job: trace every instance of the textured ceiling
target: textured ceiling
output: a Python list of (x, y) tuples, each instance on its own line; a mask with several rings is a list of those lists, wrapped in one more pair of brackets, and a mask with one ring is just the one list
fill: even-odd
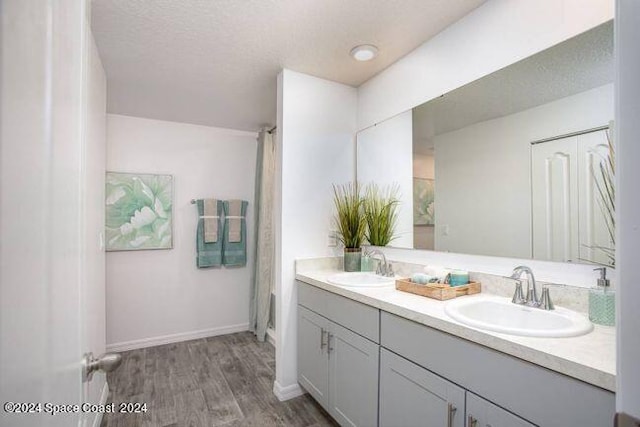
[[(263, 125), (276, 123), (276, 75), (282, 67), (354, 86), (358, 86), (484, 2), (485, 0), (112, 0), (94, 0), (92, 4), (92, 29), (108, 77), (108, 111), (113, 113), (247, 130), (257, 130)], [(365, 43), (374, 44), (381, 50), (374, 62), (358, 63), (348, 55), (352, 47)]]
[(614, 78), (614, 59), (613, 22), (609, 22), (595, 28), (546, 50), (453, 91), (441, 97), (428, 102), (414, 109), (414, 152), (428, 155), (433, 145), (433, 136), (459, 129), (473, 124), (522, 111), (613, 82)]

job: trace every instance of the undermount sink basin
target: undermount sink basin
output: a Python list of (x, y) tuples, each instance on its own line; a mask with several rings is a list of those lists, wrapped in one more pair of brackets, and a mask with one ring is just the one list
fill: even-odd
[(380, 287), (394, 285), (396, 280), (392, 277), (385, 277), (369, 272), (347, 272), (335, 274), (327, 278), (328, 282), (337, 285), (348, 287)]
[(514, 304), (507, 298), (488, 296), (479, 296), (470, 298), (462, 298), (448, 302), (445, 308), (445, 313), (455, 320), (469, 326), (481, 329), (514, 335), (536, 337), (569, 337), (587, 334), (593, 330), (593, 324), (583, 315), (565, 308), (558, 308), (548, 311), (541, 309)]

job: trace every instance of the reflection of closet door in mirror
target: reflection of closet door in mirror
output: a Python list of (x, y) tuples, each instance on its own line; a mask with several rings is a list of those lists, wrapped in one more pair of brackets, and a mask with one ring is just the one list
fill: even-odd
[(566, 262), (578, 262), (579, 252), (578, 206), (577, 140), (575, 136), (532, 145), (532, 231), (533, 259)]
[(608, 129), (584, 133), (579, 135), (532, 145), (532, 223), (533, 258), (537, 259), (568, 262), (593, 262), (601, 264), (612, 264), (614, 245), (614, 233), (613, 218), (604, 199), (608, 197), (609, 192), (603, 176), (606, 172), (609, 155)]
[(614, 240), (613, 212), (609, 212), (608, 204), (602, 199), (610, 196), (602, 173), (606, 173), (609, 156), (609, 146), (607, 134), (608, 130), (602, 130), (577, 136), (578, 154), (579, 189), (578, 191), (580, 204), (579, 209), (579, 253), (581, 261), (589, 261), (601, 264), (610, 264), (613, 258)]

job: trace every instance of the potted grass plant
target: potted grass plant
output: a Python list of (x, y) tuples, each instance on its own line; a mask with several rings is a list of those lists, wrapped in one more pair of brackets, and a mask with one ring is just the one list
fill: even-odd
[(344, 246), (344, 271), (360, 271), (361, 258), (362, 250), (361, 246), (364, 240), (366, 225), (362, 210), (363, 200), (360, 193), (360, 189), (357, 183), (350, 183), (343, 185), (333, 185), (334, 197), (334, 203), (336, 208), (335, 223), (338, 239)]
[(365, 194), (363, 201), (363, 214), (367, 225), (365, 237), (370, 244), (374, 246), (387, 246), (390, 242), (396, 238), (395, 231), (397, 225), (399, 201), (398, 196), (399, 189), (397, 185), (392, 185), (385, 188), (381, 188), (375, 183), (371, 183), (366, 187)]

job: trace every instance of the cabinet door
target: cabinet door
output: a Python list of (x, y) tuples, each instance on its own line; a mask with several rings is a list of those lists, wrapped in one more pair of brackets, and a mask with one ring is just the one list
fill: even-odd
[(330, 387), (328, 412), (343, 426), (364, 426), (368, 427), (377, 426), (378, 414), (378, 384), (379, 346), (365, 338), (343, 327), (331, 322), (330, 329), (329, 352), (329, 379)]
[(511, 413), (483, 399), (472, 393), (467, 392), (467, 427), (535, 427), (534, 425)]
[(298, 381), (315, 399), (319, 403), (326, 409), (328, 408), (329, 378), (329, 364), (327, 348), (329, 321), (323, 317), (301, 306), (298, 306), (298, 337), (297, 341), (298, 351)]
[(380, 426), (399, 427), (429, 426), (438, 427), (465, 427), (465, 390), (447, 381), (425, 369), (382, 348), (381, 352), (380, 371)]

